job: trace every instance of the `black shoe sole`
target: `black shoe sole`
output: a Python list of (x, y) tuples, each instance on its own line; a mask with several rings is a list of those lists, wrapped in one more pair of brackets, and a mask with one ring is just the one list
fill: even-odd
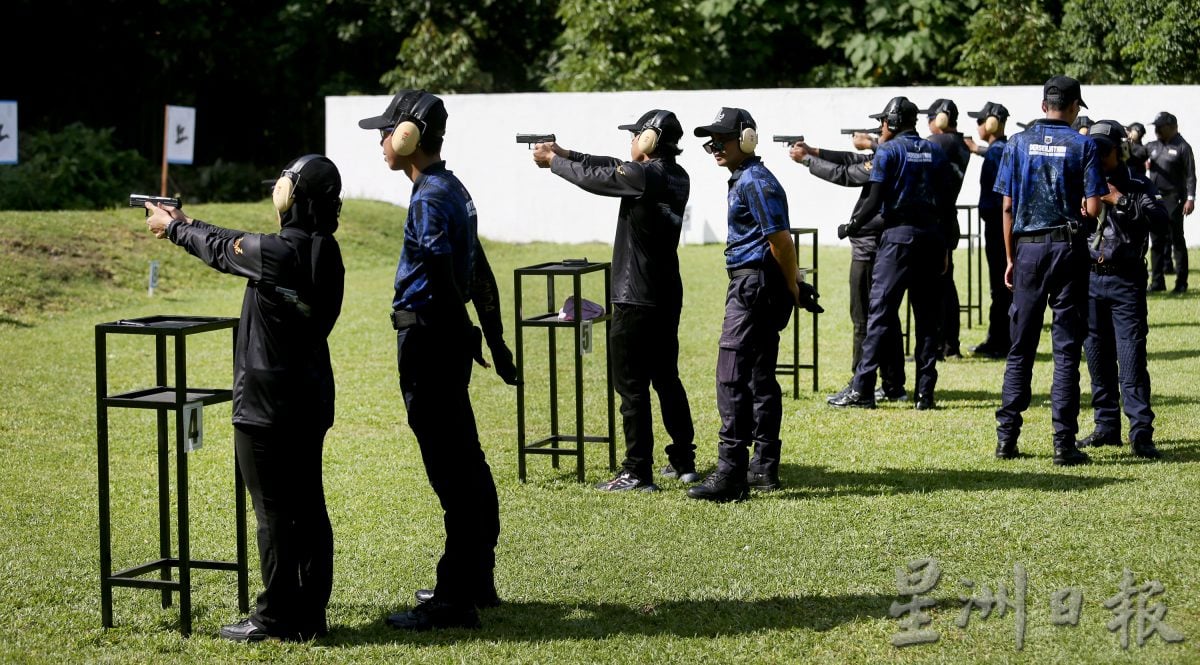
[(734, 496), (718, 495), (699, 495), (688, 492), (687, 496), (692, 499), (703, 500), (717, 503), (740, 502), (749, 499), (749, 488)]

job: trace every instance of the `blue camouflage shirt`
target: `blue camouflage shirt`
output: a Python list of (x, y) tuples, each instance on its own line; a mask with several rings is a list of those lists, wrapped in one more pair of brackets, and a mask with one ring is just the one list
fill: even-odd
[(978, 207), (981, 210), (1002, 208), (1003, 200), (1002, 196), (993, 190), (998, 173), (1002, 156), (1007, 143), (1007, 138), (998, 138), (989, 145), (983, 157), (983, 163), (980, 178), (980, 191)]
[(775, 176), (763, 165), (760, 156), (750, 156), (732, 173), (728, 181), (727, 242), (725, 252), (727, 270), (759, 264), (769, 250), (768, 235), (783, 230), (790, 230), (786, 194)]
[(1084, 221), (1081, 207), (1085, 198), (1104, 195), (1108, 191), (1101, 169), (1095, 145), (1090, 139), (1074, 130), (1066, 122), (1040, 118), (1011, 138), (1002, 156), (994, 190), (998, 194), (1012, 198), (1013, 220), (1012, 232), (1019, 235), (1046, 231)]
[(438, 162), (425, 170), (414, 182), (404, 228), (403, 249), (396, 272), (393, 308), (419, 312), (429, 306), (432, 296), (426, 264), (432, 256), (451, 255), (455, 279), (463, 293), (467, 293), (474, 260), (474, 248), (476, 244), (477, 218), (475, 206), (469, 193), (453, 172), (445, 168), (445, 162)]
[(933, 223), (933, 214), (939, 203), (939, 194), (945, 196), (950, 194), (950, 183), (944, 180), (949, 174), (945, 153), (936, 145), (911, 131), (906, 131), (879, 145), (873, 163), (871, 182), (883, 187), (883, 218), (890, 223), (901, 223), (913, 220), (928, 220)]

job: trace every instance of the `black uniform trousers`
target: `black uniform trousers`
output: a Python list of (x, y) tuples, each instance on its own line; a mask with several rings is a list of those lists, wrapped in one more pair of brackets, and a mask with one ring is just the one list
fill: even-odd
[[(779, 292), (783, 287), (767, 279), (764, 270), (743, 269), (732, 273), (727, 290), (726, 307), (719, 344), (716, 372), (717, 406), (721, 420), (718, 451), (718, 472), (740, 474), (748, 472), (778, 474), (781, 450), (782, 391), (775, 375), (779, 346), (779, 331), (784, 327), (793, 310), (793, 303), (785, 301)], [(748, 458), (751, 444), (754, 448), (753, 460)], [(767, 269), (778, 270), (772, 263)], [(783, 294), (790, 298), (790, 292), (783, 290)]]
[(495, 549), (500, 531), (499, 508), (495, 484), (480, 443), (468, 390), (473, 359), (464, 335), (449, 334), (439, 328), (417, 325), (397, 332), (398, 368), (409, 424), (417, 439), (428, 479), (443, 509), (446, 535), (443, 553), (437, 565), (436, 597), (451, 603), (471, 603), (473, 598), (494, 590)]
[(872, 394), (875, 387), (876, 373), (891, 356), (889, 340), (899, 338), (901, 329), (899, 314), (900, 304), (906, 289), (915, 319), (915, 343), (916, 387), (918, 395), (932, 395), (937, 382), (936, 359), (936, 338), (941, 309), (942, 293), (940, 273), (944, 265), (945, 251), (941, 234), (936, 229), (903, 225), (885, 229), (881, 236), (874, 267), (866, 337), (863, 344), (862, 357), (852, 383), (853, 389), (864, 395)]
[(993, 349), (1006, 351), (1011, 347), (1009, 311), (1012, 301), (1012, 293), (1005, 284), (1004, 276), (1007, 266), (1007, 252), (1004, 244), (1002, 210), (998, 208), (984, 208), (979, 211), (984, 224), (984, 247), (987, 263), (990, 299), (986, 345)]
[(1186, 242), (1184, 235), (1184, 222), (1183, 205), (1186, 197), (1176, 192), (1161, 191), (1162, 202), (1168, 213), (1169, 222), (1168, 227), (1163, 233), (1151, 233), (1151, 288), (1160, 289), (1165, 288), (1165, 268), (1173, 258), (1175, 273), (1175, 290), (1186, 290), (1188, 283), (1188, 258)]
[[(868, 261), (852, 260), (849, 273), (850, 299), (850, 314), (853, 326), (852, 372), (856, 370), (861, 360), (863, 344), (866, 337), (874, 260)], [(906, 380), (904, 365), (904, 357), (901, 331), (897, 329), (889, 332), (890, 338), (883, 341), (886, 358), (880, 363), (879, 372), (883, 388), (889, 393), (904, 388)]]
[(694, 428), (687, 396), (678, 371), (680, 308), (633, 305), (614, 303), (610, 335), (615, 389), (620, 397), (626, 452), (623, 468), (647, 482), (651, 481), (654, 449), (650, 388), (657, 392), (664, 426), (672, 442), (664, 448), (670, 464), (676, 469), (692, 470), (695, 466)]
[(1124, 403), (1124, 411), (1130, 422), (1129, 440), (1134, 443), (1152, 443), (1154, 414), (1150, 404), (1151, 383), (1147, 368), (1147, 338), (1148, 330), (1146, 292), (1147, 275), (1145, 267), (1140, 265), (1114, 269), (1104, 264), (1093, 264), (1089, 282), (1088, 331), (1084, 346), (1091, 382), (1095, 427), (1098, 432), (1119, 434), (1121, 430), (1119, 397)]
[(234, 441), (237, 462), (251, 498), (256, 518), (260, 566), (264, 589), (257, 597), (257, 606), (252, 618), (262, 624), (270, 634), (280, 636), (311, 635), (326, 628), (326, 608), (331, 594), (333, 574), (333, 535), (324, 497), (322, 477), (322, 450), (326, 428), (268, 428), (236, 424)]
[(960, 353), (961, 309), (960, 301), (954, 277), (954, 267), (952, 253), (948, 267), (940, 277), (942, 292), (942, 309), (936, 343), (938, 355)]
[[(1054, 369), (1050, 396), (1055, 445), (1074, 445), (1077, 433), (1080, 400), (1079, 367), (1083, 341), (1087, 333), (1088, 251), (1082, 234), (1067, 235), (1064, 227), (1050, 233), (1016, 238), (1013, 280), (1013, 302), (1010, 312), (1010, 334), (1012, 341), (1005, 368), (1000, 407), (996, 412), (998, 440), (1002, 443), (1016, 443), (1023, 423), (1022, 413), (1030, 406), (1032, 371), (1047, 306), (1053, 314), (1051, 329)], [(1067, 236), (1061, 240), (1053, 239), (1060, 234)]]

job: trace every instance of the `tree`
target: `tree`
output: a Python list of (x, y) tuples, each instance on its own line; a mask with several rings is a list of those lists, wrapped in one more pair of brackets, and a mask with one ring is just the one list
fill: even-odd
[(1059, 72), (1062, 67), (1057, 26), (1054, 19), (1037, 0), (1023, 0), (1016, 3), (1006, 0), (988, 0), (987, 4), (971, 17), (966, 26), (966, 39), (953, 50), (957, 64), (952, 70), (957, 84), (978, 86), (1042, 84), (1053, 72)]
[(702, 87), (704, 28), (701, 18), (687, 0), (665, 0), (651, 3), (640, 0), (561, 0), (556, 14), (562, 24), (549, 65), (550, 72), (543, 81), (547, 90), (558, 91), (680, 89)]

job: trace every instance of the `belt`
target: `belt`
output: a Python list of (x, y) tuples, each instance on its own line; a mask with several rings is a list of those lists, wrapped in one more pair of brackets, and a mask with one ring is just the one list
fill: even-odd
[(1144, 266), (1136, 263), (1096, 263), (1094, 262), (1090, 264), (1090, 271), (1095, 274), (1100, 275), (1113, 275), (1134, 274), (1140, 269), (1144, 270)]
[(750, 265), (743, 265), (742, 268), (726, 268), (725, 270), (730, 275), (731, 281), (733, 277), (744, 277), (747, 275), (757, 275), (759, 270), (763, 269), (761, 264), (752, 264)]
[(1059, 227), (1048, 231), (1040, 232), (1036, 232), (1032, 234), (1018, 236), (1015, 242), (1022, 243), (1067, 242), (1071, 240), (1071, 234), (1068, 228), (1064, 227)]
[(391, 312), (390, 318), (394, 330), (401, 331), (423, 323), (423, 318), (416, 313), (406, 310), (395, 310)]

